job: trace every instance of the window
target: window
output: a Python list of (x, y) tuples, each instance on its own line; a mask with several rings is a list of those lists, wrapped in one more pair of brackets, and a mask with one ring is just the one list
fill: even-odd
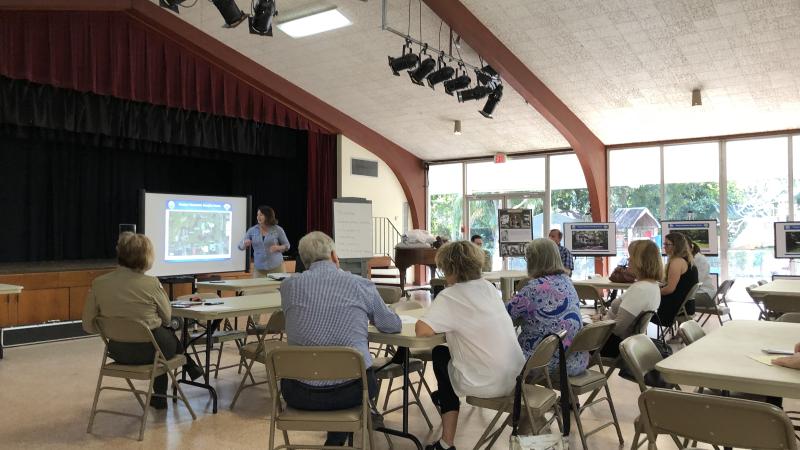
[(498, 164), (491, 162), (467, 163), (467, 195), (473, 195), (495, 193), (545, 191), (545, 158), (521, 158), (519, 159), (509, 159), (506, 163)]
[(627, 258), (627, 247), (631, 241), (639, 239), (653, 239), (660, 247), (661, 186), (660, 147), (647, 147), (609, 151), (609, 192), (610, 220), (616, 222), (617, 230), (616, 244), (618, 256), (611, 258), (612, 266)]
[[(589, 197), (585, 177), (576, 154), (552, 155), (549, 161), (551, 206), (550, 219), (550, 228), (560, 228), (563, 232), (563, 224), (569, 222), (591, 221)], [(595, 273), (594, 257), (576, 257), (573, 279), (585, 279)]]
[(796, 135), (791, 138), (793, 154), (793, 198), (792, 200), (794, 212), (793, 221), (800, 221), (800, 135)]
[(459, 240), (464, 239), (462, 232), (463, 200), (463, 167), (461, 163), (451, 164), (433, 165), (429, 167), (428, 177), (429, 181), (428, 191), (429, 197), (429, 225), (428, 229), (432, 235), (446, 237), (452, 240)]

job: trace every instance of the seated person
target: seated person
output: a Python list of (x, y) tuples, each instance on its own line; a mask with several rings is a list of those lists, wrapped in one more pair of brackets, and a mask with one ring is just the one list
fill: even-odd
[(794, 355), (777, 358), (772, 360), (772, 364), (784, 367), (800, 370), (800, 343), (797, 343), (794, 348)]
[(549, 231), (548, 238), (551, 239), (557, 246), (562, 263), (564, 272), (568, 277), (571, 276), (574, 269), (574, 258), (570, 251), (565, 247), (561, 245), (562, 238), (563, 236), (561, 230), (556, 228)]
[[(527, 270), (530, 279), (507, 305), (508, 314), (515, 323), (521, 323), (522, 331), (518, 337), (518, 341), (526, 358), (530, 357), (539, 342), (549, 334), (566, 330), (565, 351), (583, 325), (580, 312), (578, 295), (569, 277), (565, 272), (558, 248), (552, 240), (544, 238), (532, 240), (526, 247)], [(589, 356), (588, 352), (580, 352), (569, 356), (567, 363), (567, 370), (570, 377), (584, 372), (588, 364)], [(550, 373), (558, 374), (559, 356), (557, 351), (549, 365)]]
[[(492, 257), (490, 251), (483, 249), (483, 258), (482, 272), (492, 272)], [(471, 237), (470, 241), (481, 249), (483, 245), (483, 241), (481, 235), (476, 234)]]
[(710, 275), (710, 265), (706, 257), (702, 254), (699, 246), (695, 243), (689, 240), (688, 243), (690, 246), (694, 264), (697, 268), (699, 282), (702, 283), (695, 296), (695, 305), (700, 305), (713, 308), (716, 307), (716, 287), (714, 281)]
[[(681, 305), (693, 286), (698, 283), (698, 270), (694, 264), (687, 238), (682, 233), (672, 232), (665, 236), (663, 246), (668, 258), (666, 269), (666, 283), (661, 289), (661, 299), (657, 314), (651, 321), (662, 326), (670, 326), (674, 323)], [(686, 310), (689, 315), (694, 314), (694, 300), (689, 300), (686, 304)]]
[(601, 350), (601, 356), (615, 358), (619, 356), (619, 345), (622, 340), (639, 331), (635, 329), (640, 315), (647, 311), (654, 311), (658, 308), (661, 299), (659, 282), (663, 273), (663, 265), (660, 252), (657, 245), (649, 240), (635, 240), (629, 246), (629, 256), (628, 267), (637, 280), (625, 291), (623, 295), (615, 299), (606, 315), (597, 319), (611, 319), (617, 321), (612, 335)]
[[(307, 269), (302, 273), (286, 279), (281, 286), (281, 301), (286, 323), (286, 332), (289, 345), (310, 346), (342, 346), (355, 348), (362, 353), (367, 370), (368, 388), (371, 399), (377, 395), (377, 382), (372, 368), (372, 357), (368, 348), (368, 325), (371, 321), (381, 332), (392, 333), (401, 332), (401, 319), (386, 306), (373, 283), (366, 279), (339, 269), (339, 261), (333, 240), (324, 233), (316, 231), (303, 236), (298, 245), (299, 255)], [(362, 400), (362, 387), (359, 379), (340, 383), (325, 381), (302, 382), (298, 380), (284, 379), (280, 381), (282, 394), (289, 407), (304, 410), (333, 410), (350, 408), (359, 405)], [(348, 432), (329, 432), (324, 445), (344, 445), (348, 437)]]
[(427, 446), (427, 450), (453, 450), (460, 405), (459, 396), (495, 397), (507, 395), (513, 391), (516, 377), (526, 362), (515, 340), (515, 331), (498, 293), (492, 284), (482, 278), (483, 253), (477, 246), (465, 241), (446, 243), (436, 254), (436, 265), (443, 271), (449, 287), (443, 290), (422, 319), (416, 322), (416, 335), (421, 336), (431, 336), (437, 333), (445, 333), (448, 346), (439, 345), (433, 348), (432, 364), (438, 387), (433, 400), (440, 408), (442, 419), (442, 436), (440, 440)]
[[(156, 277), (143, 274), (151, 268), (155, 257), (151, 241), (145, 235), (123, 232), (119, 237), (116, 249), (119, 266), (116, 270), (95, 279), (87, 296), (82, 317), (82, 326), (87, 333), (98, 333), (94, 321), (96, 317), (112, 317), (132, 319), (145, 324), (151, 331), (165, 357), (169, 359), (183, 352), (183, 348), (172, 329), (166, 327), (171, 321), (171, 308), (167, 294)], [(133, 343), (109, 341), (108, 348), (109, 356), (116, 362), (122, 364), (152, 364), (156, 352), (151, 342)], [(154, 393), (149, 405), (157, 409), (166, 409), (168, 403), (165, 395), (167, 391), (168, 375), (164, 374), (155, 378), (153, 387)], [(192, 358), (188, 358), (184, 368), (193, 380), (202, 375), (202, 369), (196, 365)]]

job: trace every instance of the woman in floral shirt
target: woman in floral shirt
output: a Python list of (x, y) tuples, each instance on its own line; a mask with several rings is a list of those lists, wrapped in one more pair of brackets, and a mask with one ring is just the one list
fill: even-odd
[[(565, 350), (582, 326), (578, 296), (571, 281), (565, 272), (557, 247), (551, 240), (542, 238), (531, 241), (526, 248), (527, 269), (530, 280), (507, 305), (507, 309), (513, 321), (522, 326), (522, 332), (517, 338), (526, 358), (530, 357), (539, 342), (549, 334), (563, 330), (567, 332), (564, 340)], [(567, 371), (570, 376), (578, 375), (586, 369), (589, 357), (587, 351), (570, 355), (567, 362)], [(551, 373), (557, 373), (559, 356), (557, 351), (549, 365)]]

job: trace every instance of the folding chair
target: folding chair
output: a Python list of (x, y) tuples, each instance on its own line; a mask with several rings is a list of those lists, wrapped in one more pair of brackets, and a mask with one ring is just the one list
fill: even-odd
[(716, 446), (769, 450), (797, 450), (797, 444), (791, 422), (784, 412), (775, 406), (762, 402), (660, 389), (650, 389), (640, 395), (639, 400), (642, 421), (648, 437), (649, 449), (656, 450), (656, 437), (660, 434), (668, 434), (677, 442), (679, 437)]
[(681, 324), (679, 327), (679, 334), (681, 338), (685, 345), (689, 345), (695, 342), (706, 335), (705, 331), (702, 328), (699, 323), (693, 320), (691, 320)]
[(601, 293), (595, 288), (591, 286), (581, 285), (576, 285), (574, 286), (578, 296), (580, 302), (585, 305), (587, 304), (587, 300), (593, 301), (593, 305), (596, 311), (600, 305), (604, 303)]
[[(575, 336), (566, 354), (567, 358), (578, 352), (590, 352), (589, 368), (598, 365), (599, 371), (588, 369), (578, 376), (570, 376), (567, 381), (570, 400), (581, 440), (584, 450), (589, 450), (586, 441), (587, 437), (609, 426), (614, 426), (621, 446), (624, 442), (611, 397), (599, 351), (613, 331), (615, 324), (614, 320), (605, 320), (586, 325)], [(612, 420), (603, 424), (592, 430), (584, 432), (580, 414), (589, 407), (603, 401), (607, 401), (612, 416)], [(605, 396), (592, 401), (588, 401), (580, 406), (578, 402), (580, 395), (590, 393), (593, 399), (604, 388)]]
[[(686, 305), (690, 300), (694, 300), (697, 291), (701, 285), (701, 283), (697, 283), (691, 287), (681, 304), (672, 323), (670, 325), (666, 326), (661, 323), (658, 324), (658, 336), (666, 341), (667, 339), (667, 332), (671, 333), (672, 337), (677, 337), (677, 327), (679, 324), (689, 320), (693, 320), (693, 315), (689, 315), (686, 309)], [(661, 320), (660, 316), (658, 320)]]
[(795, 313), (800, 312), (800, 297), (794, 296), (772, 295), (767, 295), (762, 300), (764, 307), (765, 315), (768, 320), (776, 320), (786, 313)]
[(722, 282), (717, 291), (712, 299), (714, 305), (696, 305), (695, 309), (695, 313), (699, 315), (697, 319), (698, 322), (706, 316), (701, 325), (704, 326), (711, 316), (717, 316), (720, 324), (723, 325), (722, 316), (726, 315), (733, 321), (727, 301), (726, 296), (733, 285), (736, 279), (730, 279)]
[[(302, 448), (327, 449), (340, 448), (320, 445), (290, 444), (287, 431), (331, 431), (361, 433), (362, 437), (360, 449), (374, 448), (370, 426), (371, 420), (367, 378), (363, 356), (357, 350), (346, 347), (313, 347), (287, 346), (274, 349), (268, 355), (268, 375), (272, 387), (273, 397), (269, 429), (269, 450)], [(284, 406), (281, 400), (280, 379), (309, 380), (319, 381), (332, 380), (361, 380), (362, 388), (362, 401), (360, 405), (347, 409), (328, 411), (314, 411), (298, 410)], [(276, 429), (283, 431), (284, 444), (276, 447), (275, 442)]]
[[(168, 394), (153, 394), (154, 378), (167, 373), (172, 381), (173, 386), (195, 421), (196, 415), (177, 382), (175, 371), (186, 363), (186, 357), (182, 354), (176, 355), (169, 360), (165, 357), (151, 331), (142, 323), (129, 319), (122, 318), (96, 317), (95, 325), (105, 346), (88, 426), (87, 433), (91, 433), (96, 414), (101, 412), (139, 418), (140, 426), (138, 441), (142, 441), (146, 424), (148, 403), (153, 395), (176, 398)], [(154, 350), (153, 364), (133, 365), (128, 365), (111, 362), (107, 362), (109, 355), (108, 349), (109, 339), (116, 342), (137, 343), (152, 343)], [(101, 390), (113, 390), (133, 393), (142, 410), (142, 415), (133, 414), (110, 410), (96, 409)], [(102, 385), (104, 377), (120, 378), (125, 379), (129, 389)], [(146, 391), (136, 389), (131, 380), (147, 380), (149, 383)]]
[(786, 313), (782, 315), (777, 319), (776, 320), (777, 322), (800, 323), (800, 313), (796, 312), (789, 312), (791, 313)]
[(752, 295), (752, 290), (759, 286), (754, 284), (744, 288), (754, 303), (757, 307), (759, 311), (759, 315), (758, 320), (767, 320), (766, 312), (762, 306), (760, 300)]
[[(285, 329), (285, 318), (282, 311), (277, 311), (271, 315), (269, 320), (264, 328), (265, 332), (257, 335), (257, 341), (246, 344), (240, 350), (240, 355), (242, 360), (246, 361), (244, 374), (231, 403), (230, 408), (232, 411), (241, 393), (246, 388), (268, 383), (268, 380), (256, 382), (252, 374), (252, 369), (255, 363), (258, 362), (267, 366), (268, 364), (268, 353), (274, 349), (288, 345), (285, 341), (282, 340)], [(279, 336), (275, 339), (267, 339), (268, 335)], [(246, 384), (248, 378), (251, 380), (251, 384)]]
[[(558, 421), (559, 428), (563, 427), (557, 402), (558, 397), (553, 390), (548, 371), (548, 365), (557, 349), (559, 340), (556, 336), (548, 336), (539, 343), (525, 365), (522, 371), (522, 380), (526, 380), (535, 373), (540, 372), (544, 375), (545, 387), (531, 384), (523, 384), (521, 393), (523, 410), (527, 412), (530, 428), (534, 434), (538, 434), (554, 420)], [(493, 410), (497, 412), (475, 445), (473, 450), (477, 450), (485, 443), (487, 449), (492, 447), (503, 431), (511, 422), (514, 402), (514, 394), (513, 390), (508, 395), (494, 398), (483, 398), (471, 396), (466, 397), (467, 403), (473, 406)], [(553, 415), (540, 426), (535, 426), (534, 418), (543, 418), (547, 411), (552, 411)], [(496, 430), (492, 430), (503, 414), (509, 415)]]
[(385, 304), (389, 305), (397, 303), (401, 299), (402, 293), (402, 289), (396, 286), (376, 285), (376, 288), (378, 292)]

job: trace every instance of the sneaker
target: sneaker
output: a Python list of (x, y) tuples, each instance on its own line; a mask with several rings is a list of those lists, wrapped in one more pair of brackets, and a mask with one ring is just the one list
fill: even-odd
[(384, 428), (384, 419), (383, 415), (377, 412), (373, 411), (371, 413), (371, 424), (372, 430), (377, 430), (383, 428)]
[(442, 441), (438, 440), (437, 441), (433, 443), (426, 446), (424, 450), (456, 450), (456, 446), (452, 446), (448, 448), (444, 448), (440, 443)]
[(152, 396), (149, 402), (150, 406), (157, 410), (163, 410), (167, 409), (167, 405), (168, 403), (166, 398), (162, 397), (158, 397)]
[(202, 368), (199, 366), (195, 364), (187, 364), (188, 367), (184, 367), (191, 380), (194, 381), (199, 378), (203, 376), (204, 373)]

